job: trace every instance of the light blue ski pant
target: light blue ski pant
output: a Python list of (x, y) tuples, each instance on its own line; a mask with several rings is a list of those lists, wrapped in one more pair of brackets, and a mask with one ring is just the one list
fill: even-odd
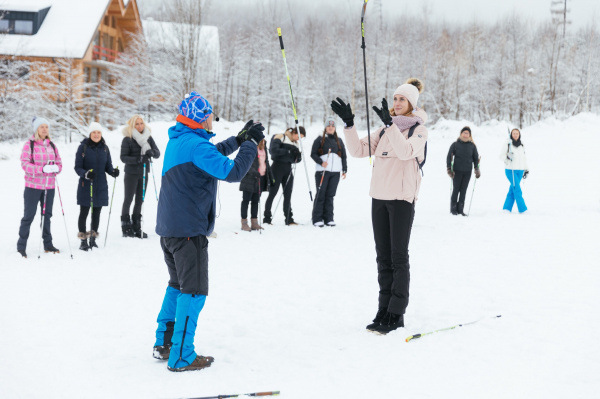
[(521, 213), (526, 211), (527, 207), (523, 198), (520, 183), (523, 177), (524, 170), (517, 170), (505, 169), (505, 173), (511, 185), (507, 194), (503, 209), (511, 212), (515, 202), (516, 202), (518, 210)]

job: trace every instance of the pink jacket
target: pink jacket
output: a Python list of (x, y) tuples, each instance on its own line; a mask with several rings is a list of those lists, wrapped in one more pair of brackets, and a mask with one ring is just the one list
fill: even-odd
[[(424, 155), (424, 149), (428, 135), (427, 129), (422, 125), (416, 128), (412, 137), (407, 139), (409, 129), (400, 132), (396, 124), (391, 125), (380, 139), (379, 135), (383, 127), (371, 134), (371, 151), (375, 158), (373, 168), (370, 191), (369, 195), (373, 198), (381, 200), (404, 200), (411, 203), (417, 200), (421, 181), (421, 175), (416, 158), (422, 162)], [(359, 139), (355, 126), (344, 129), (347, 149), (352, 156), (361, 158), (369, 156), (368, 137)], [(424, 124), (427, 120), (427, 114), (420, 108), (413, 113), (422, 119)]]
[[(59, 174), (62, 170), (62, 163), (57, 147), (55, 152), (48, 139), (41, 141), (34, 141), (33, 153), (32, 155), (30, 141), (27, 141), (22, 150), (21, 158), (20, 158), (22, 167), (25, 172), (25, 186), (28, 187), (41, 190), (55, 188), (55, 173), (43, 173), (43, 167), (52, 161), (59, 167)], [(34, 140), (33, 135), (31, 140)], [(32, 161), (33, 154), (33, 163)]]

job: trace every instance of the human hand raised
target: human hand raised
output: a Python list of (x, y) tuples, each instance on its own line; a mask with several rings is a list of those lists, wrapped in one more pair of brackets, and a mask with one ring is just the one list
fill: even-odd
[(344, 122), (347, 127), (352, 127), (354, 124), (354, 115), (351, 108), (350, 104), (346, 104), (341, 98), (337, 97), (336, 100), (331, 101), (331, 107), (333, 112), (337, 114)]
[(381, 104), (381, 109), (380, 109), (375, 106), (372, 107), (373, 109), (380, 118), (386, 127), (388, 127), (392, 125), (392, 118), (390, 114), (388, 105), (387, 100), (383, 97)]

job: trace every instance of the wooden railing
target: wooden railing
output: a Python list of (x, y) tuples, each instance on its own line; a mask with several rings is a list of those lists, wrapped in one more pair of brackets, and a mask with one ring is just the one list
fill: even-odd
[(120, 53), (118, 51), (96, 45), (93, 45), (92, 58), (94, 60), (101, 60), (105, 61), (114, 62), (118, 58)]

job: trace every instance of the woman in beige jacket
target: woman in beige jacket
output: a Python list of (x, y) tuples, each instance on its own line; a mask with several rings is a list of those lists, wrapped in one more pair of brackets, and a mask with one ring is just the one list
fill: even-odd
[[(370, 151), (375, 155), (370, 190), (372, 201), (372, 222), (376, 247), (379, 289), (379, 307), (373, 323), (368, 325), (367, 329), (383, 334), (404, 326), (404, 315), (409, 299), (409, 284), (410, 280), (408, 246), (414, 217), (414, 206), (417, 199), (421, 180), (420, 163), (424, 161), (425, 149), (428, 133), (424, 125), (427, 120), (427, 114), (421, 109), (417, 108), (418, 98), (423, 86), (420, 80), (412, 78), (397, 88), (394, 94), (393, 108), (388, 110), (387, 99), (382, 99), (382, 108), (372, 107), (385, 125), (370, 135)], [(359, 139), (353, 121), (354, 117), (350, 106), (339, 98), (331, 104), (333, 110), (345, 123), (344, 135), (349, 153), (355, 157), (369, 157), (369, 146), (368, 137)], [(412, 129), (412, 136), (408, 137)]]

